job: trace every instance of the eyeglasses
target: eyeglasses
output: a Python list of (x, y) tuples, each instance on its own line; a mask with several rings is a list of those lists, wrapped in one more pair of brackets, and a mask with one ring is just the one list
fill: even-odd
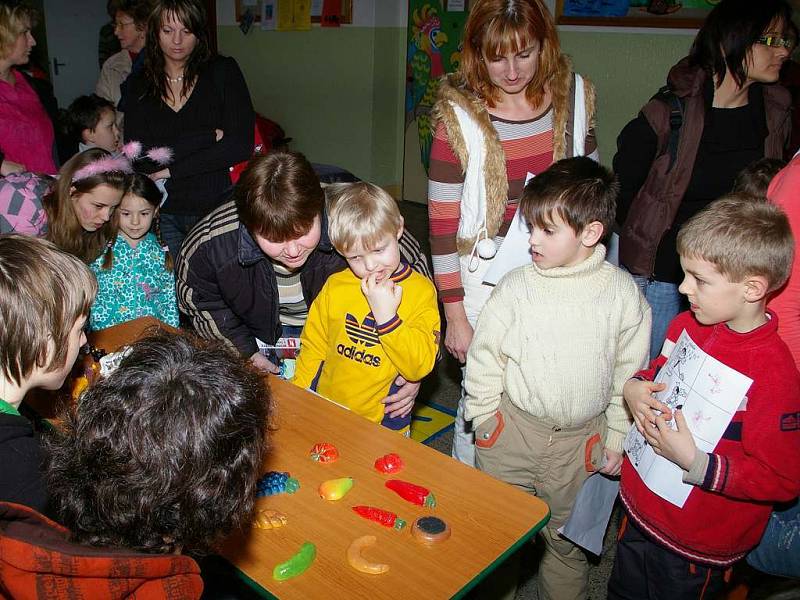
[(114, 21), (113, 24), (114, 30), (119, 29), (123, 29), (128, 26), (134, 24), (134, 21), (123, 22), (121, 21)]
[(772, 35), (765, 35), (757, 39), (756, 43), (773, 48), (782, 48), (793, 49), (798, 41), (795, 38), (791, 37), (786, 38)]

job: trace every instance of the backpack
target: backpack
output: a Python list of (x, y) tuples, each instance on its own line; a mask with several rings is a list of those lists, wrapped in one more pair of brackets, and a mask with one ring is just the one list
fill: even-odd
[(670, 89), (668, 85), (661, 87), (658, 91), (651, 99), (657, 99), (667, 104), (670, 108), (670, 131), (667, 148), (670, 158), (668, 172), (672, 167), (676, 159), (685, 105), (685, 100), (679, 97)]

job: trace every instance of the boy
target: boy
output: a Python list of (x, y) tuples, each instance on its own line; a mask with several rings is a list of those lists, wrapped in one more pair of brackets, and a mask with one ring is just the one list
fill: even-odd
[(629, 274), (605, 261), (606, 249), (600, 242), (613, 223), (618, 186), (610, 172), (591, 159), (584, 157), (561, 160), (527, 184), (519, 207), (531, 230), (529, 242), (534, 263), (510, 272), (495, 288), (479, 318), (466, 363), (466, 419), (472, 419), (476, 437), (476, 464), (481, 470), (542, 498), (550, 505), (551, 519), (542, 533), (546, 545), (538, 576), (540, 599), (586, 598), (588, 563), (581, 549), (557, 534), (572, 509), (577, 494), (585, 479), (596, 470), (612, 476), (618, 474), (622, 459), (622, 444), (630, 423), (621, 398), (623, 382), (645, 364), (650, 332), (650, 310)]
[(205, 342), (190, 336), (162, 333), (133, 343), (118, 368), (86, 391), (73, 411), (66, 415), (63, 427), (49, 442), (48, 483), (55, 515), (65, 528), (21, 507), (0, 503), (0, 588), (14, 598), (32, 597), (31, 590), (47, 590), (40, 595), (50, 598), (199, 598), (203, 587), (196, 562), (184, 554), (210, 551), (226, 534), (251, 525), (257, 484), (268, 440), (267, 423), (271, 399), (263, 376), (220, 342)]
[(119, 150), (120, 142), (120, 134), (117, 123), (117, 115), (114, 105), (107, 100), (93, 94), (78, 97), (72, 102), (67, 110), (66, 118), (68, 125), (70, 137), (77, 146), (79, 152), (96, 147), (101, 148), (113, 153)]
[(440, 324), (435, 288), (429, 280), (401, 262), (398, 242), (403, 232), (403, 220), (394, 199), (380, 188), (368, 183), (331, 185), (328, 209), (330, 240), (335, 249), (346, 258), (349, 269), (330, 276), (311, 306), (301, 337), (300, 352), (293, 381), (299, 386), (309, 388), (375, 422), (408, 435), (412, 402), (395, 418), (386, 414), (381, 399), (392, 392), (398, 374), (408, 381), (419, 381), (433, 369), (438, 349)]
[[(787, 218), (775, 205), (749, 201), (733, 196), (718, 200), (686, 223), (677, 236), (677, 246), (685, 278), (678, 289), (689, 298), (690, 309), (672, 320), (662, 354), (624, 386), (624, 396), (637, 424), (656, 453), (683, 468), (683, 482), (696, 486), (681, 509), (649, 491), (627, 458), (622, 469), (621, 497), (628, 517), (622, 527), (609, 588), (609, 598), (655, 598), (647, 590), (659, 590), (659, 599), (714, 597), (724, 587), (725, 571), (758, 543), (775, 502), (794, 499), (800, 491), (800, 426), (800, 378), (786, 344), (778, 337), (778, 319), (772, 311), (765, 309), (766, 296), (786, 281), (793, 258), (793, 239)], [(699, 452), (680, 409), (672, 413), (650, 395), (664, 386), (651, 383), (657, 370), (664, 365), (676, 341), (684, 329), (702, 351), (753, 380), (745, 399), (712, 453)], [(674, 431), (666, 422), (674, 417)]]
[(96, 281), (88, 267), (76, 258), (59, 250), (51, 243), (41, 239), (14, 234), (0, 236), (0, 466), (0, 500), (24, 504), (42, 512), (47, 503), (47, 493), (40, 470), (43, 456), (39, 441), (40, 420), (22, 403), (26, 393), (33, 388), (59, 389), (72, 368), (80, 348), (86, 341), (83, 328), (97, 290)]
[(782, 159), (762, 158), (750, 164), (739, 172), (735, 179), (732, 192), (735, 194), (741, 194), (748, 195), (761, 200), (766, 199), (768, 189), (773, 178), (786, 166), (787, 162)]

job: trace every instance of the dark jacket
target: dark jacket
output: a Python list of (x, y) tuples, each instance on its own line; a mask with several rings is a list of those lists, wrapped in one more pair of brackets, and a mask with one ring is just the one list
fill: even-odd
[(23, 416), (0, 413), (0, 501), (7, 501), (29, 506), (41, 512), (45, 510), (47, 502), (47, 495), (42, 472), (44, 455), (31, 420)]
[[(668, 77), (669, 89), (682, 100), (684, 108), (676, 159), (671, 168), (668, 149), (671, 106), (656, 97), (643, 107), (639, 119), (645, 118), (656, 139), (634, 151), (626, 147), (627, 154), (638, 155), (637, 160), (644, 160), (644, 155), (652, 161), (643, 184), (625, 179), (625, 165), (620, 165), (620, 157), (623, 152), (622, 142), (614, 161), (615, 169), (620, 177), (622, 192), (618, 210), (618, 220), (622, 225), (620, 244), (620, 262), (634, 274), (648, 276), (652, 275), (657, 251), (662, 237), (672, 225), (692, 176), (703, 131), (705, 116), (713, 100), (706, 93), (708, 76), (702, 68), (689, 66), (687, 57), (671, 69)], [(781, 158), (788, 137), (790, 125), (789, 114), (790, 99), (787, 91), (780, 86), (753, 84), (750, 90), (751, 100), (757, 94), (763, 95), (766, 134), (764, 144), (764, 157)]]
[(124, 549), (84, 546), (70, 542), (68, 530), (25, 506), (0, 502), (0, 598), (14, 598), (18, 600), (45, 598), (58, 600), (93, 599), (156, 598), (163, 600), (188, 600), (201, 597), (203, 585), (197, 563), (188, 556), (170, 554), (166, 555), (146, 554)]
[[(279, 299), (276, 276), (271, 262), (258, 246), (249, 232), (239, 221), (235, 203), (228, 202), (202, 219), (185, 239), (178, 257), (176, 271), (176, 284), (179, 308), (190, 317), (197, 332), (203, 337), (227, 340), (245, 356), (252, 356), (257, 350), (255, 337), (272, 346), (280, 336)], [(319, 244), (302, 268), (301, 280), (304, 296), (309, 305), (317, 295), (328, 277), (346, 267), (346, 262), (332, 247), (327, 236), (327, 220), (323, 214), (322, 236)]]

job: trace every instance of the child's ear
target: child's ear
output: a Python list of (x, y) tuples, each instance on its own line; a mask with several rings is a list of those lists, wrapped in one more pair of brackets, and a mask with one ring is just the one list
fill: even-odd
[(748, 275), (744, 281), (744, 299), (748, 302), (753, 303), (761, 301), (767, 294), (769, 289), (769, 285), (766, 277), (759, 275)]
[(399, 242), (404, 230), (404, 220), (402, 216), (400, 219), (400, 224), (396, 237)]
[(93, 129), (86, 128), (81, 131), (81, 136), (84, 142), (84, 143), (95, 144), (95, 133)]
[(604, 227), (602, 223), (598, 221), (593, 221), (584, 227), (581, 237), (582, 244), (587, 247), (593, 247), (601, 240), (604, 234)]

